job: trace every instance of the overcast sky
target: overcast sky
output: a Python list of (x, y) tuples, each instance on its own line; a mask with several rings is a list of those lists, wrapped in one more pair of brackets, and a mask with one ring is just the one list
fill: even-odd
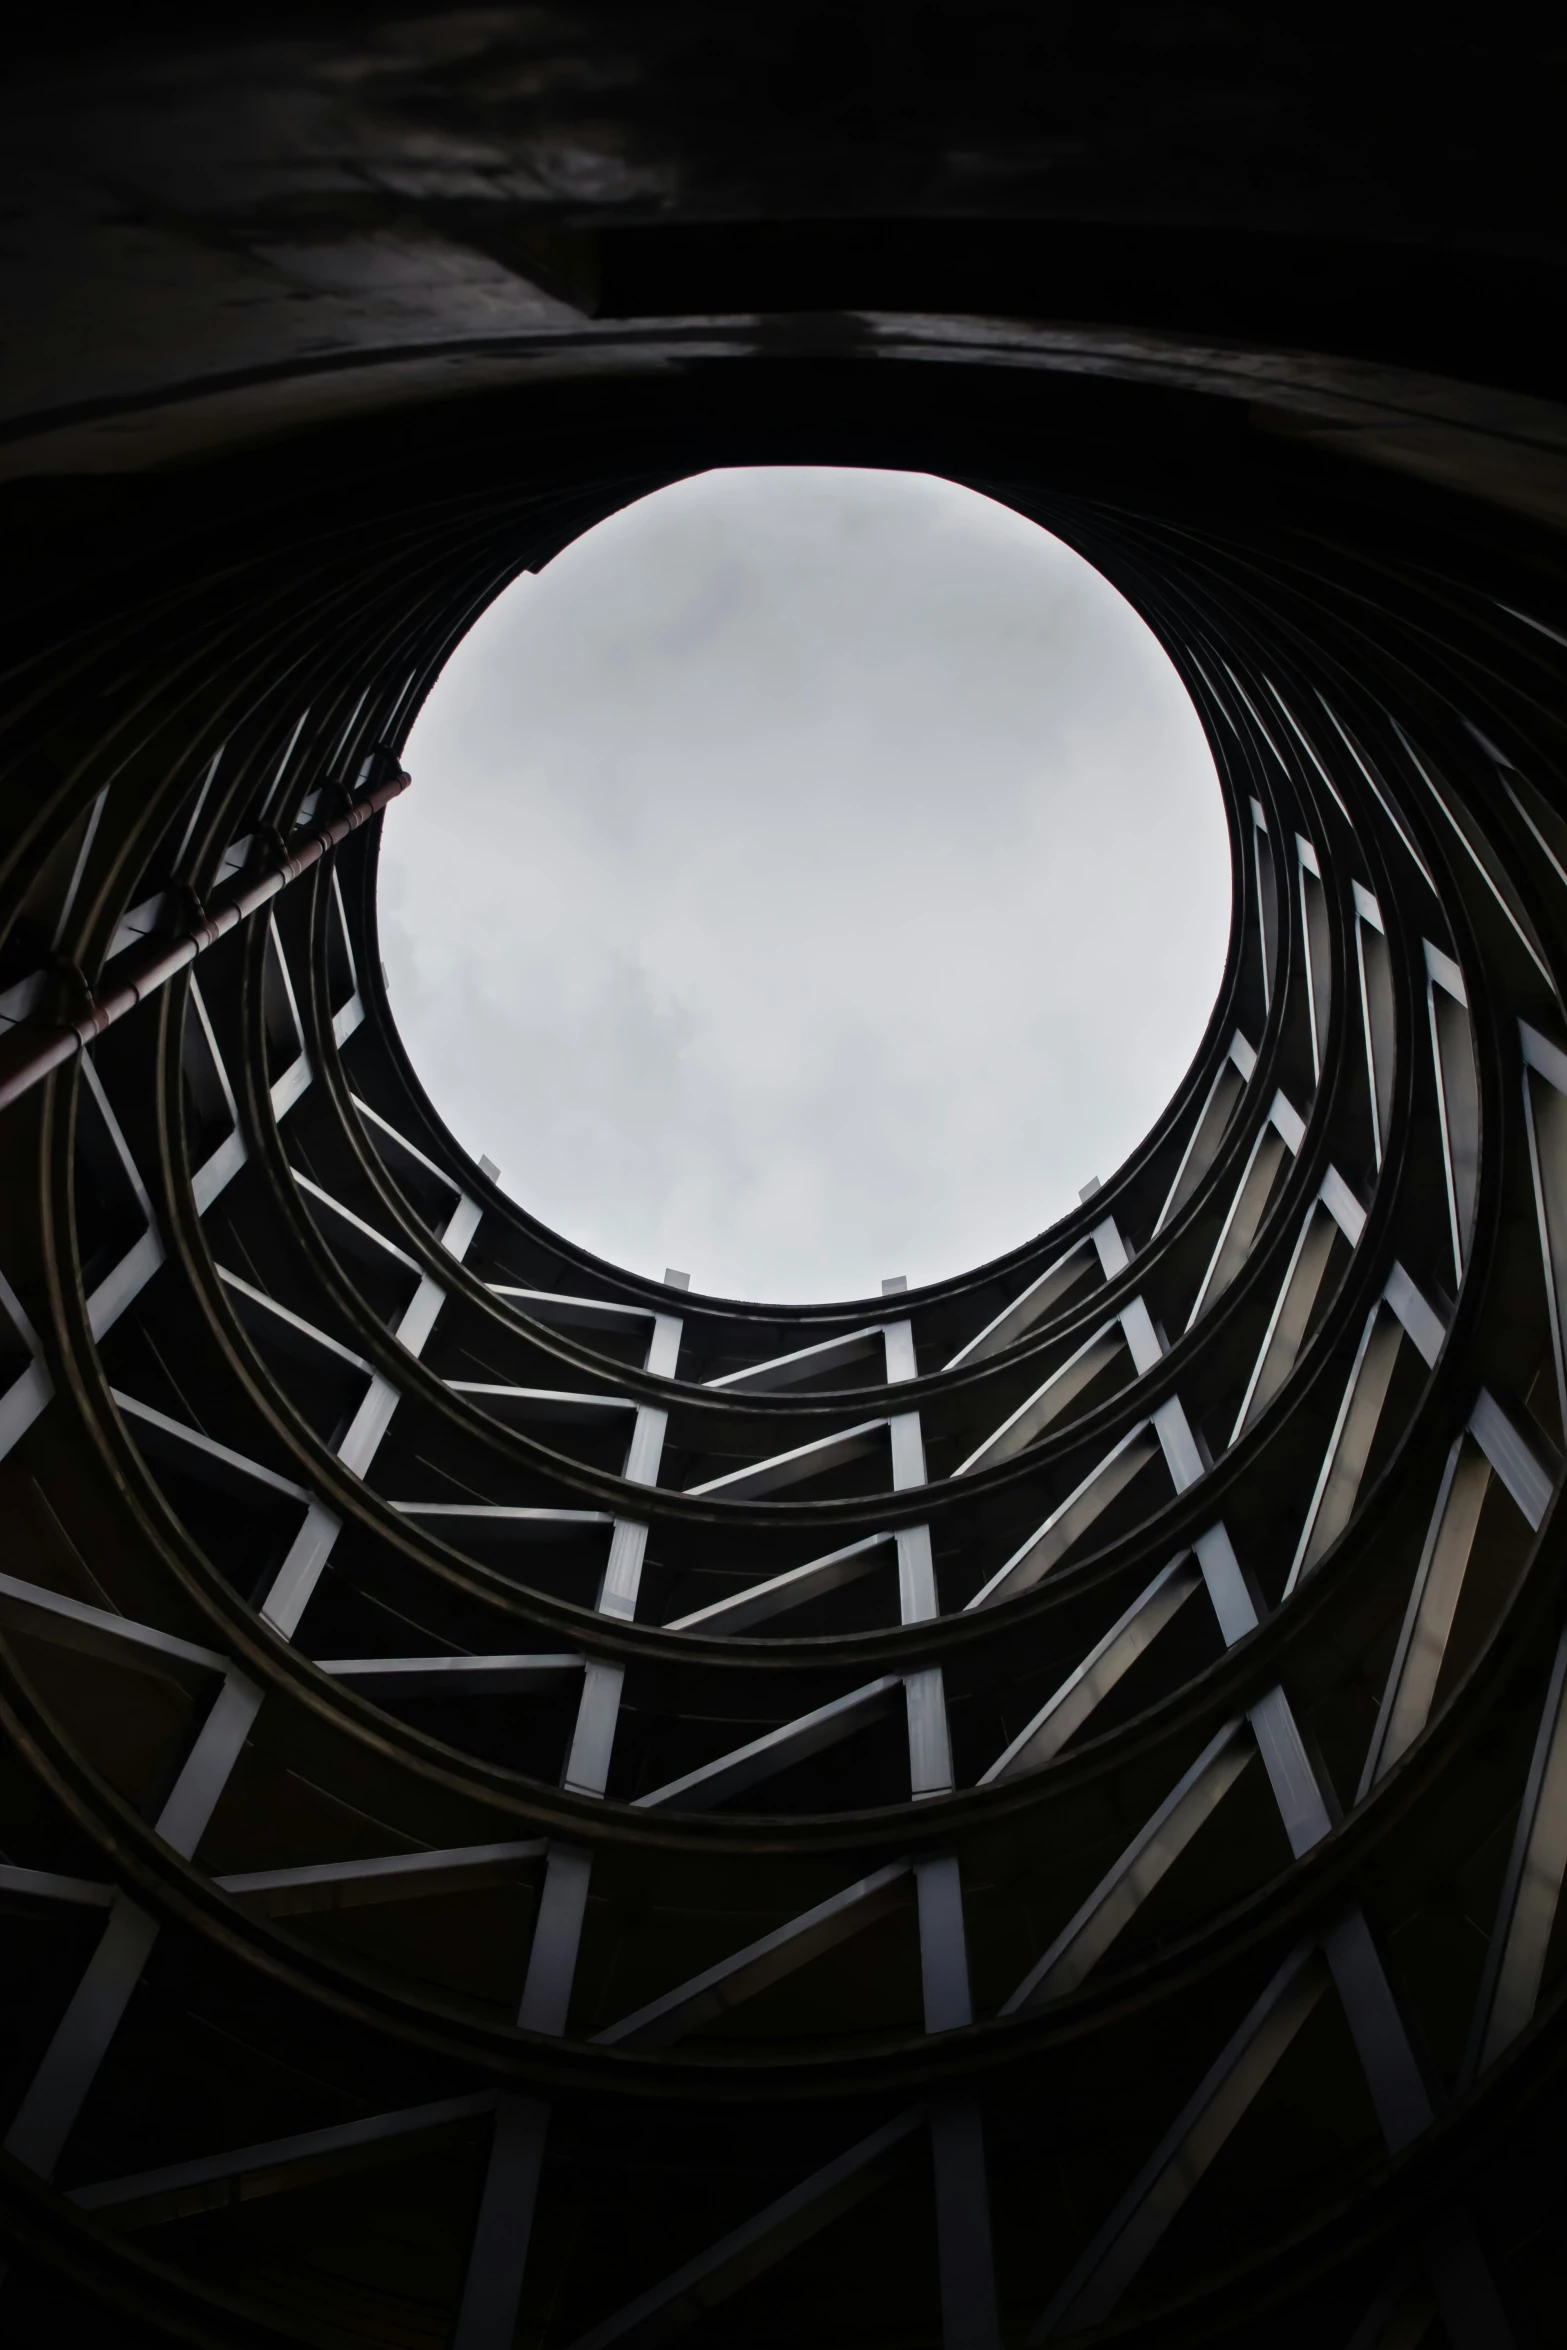
[(406, 757), (415, 786), (388, 811), (382, 859), (382, 932), (393, 1003), (416, 1069), (462, 1144), (499, 1162), (510, 1195), (594, 1252), (655, 1276), (675, 1265), (708, 1292), (773, 1300), (860, 1296), (899, 1272), (915, 1284), (977, 1264), (1042, 1230), (1135, 1146), (1184, 1073), (1212, 1007), (1228, 938), (1228, 853), (1217, 783), (1196, 715), (1155, 639), (1107, 582), (1051, 536), (976, 493), (924, 475), (780, 468), (711, 472), (641, 500), (508, 589), (461, 644), (415, 725)]

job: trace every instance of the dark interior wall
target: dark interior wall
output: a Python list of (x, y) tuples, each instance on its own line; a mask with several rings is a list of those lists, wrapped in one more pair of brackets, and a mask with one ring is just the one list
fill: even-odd
[[(540, 1384), (655, 1392), (588, 1340), (507, 1322), (476, 1286), (521, 1278), (647, 1304), (640, 1285), (530, 1224), (441, 1136), (375, 982), (373, 826), (344, 835), (279, 918), (305, 1035), (324, 1073), (282, 1126), (265, 910), (203, 953), (202, 982), (251, 1155), (221, 1242), (189, 1209), (190, 1168), (227, 1115), (182, 1091), (183, 981), (130, 1012), (95, 1047), (113, 1113), (153, 1188), (170, 1258), (110, 1332), (92, 1285), (138, 1223), (76, 1063), (0, 1110), (0, 1267), (30, 1320), (55, 1399), (5, 1465), (13, 1568), (174, 1637), (220, 1645), (266, 1681), (233, 1815), (192, 1865), (151, 1830), (191, 1732), (179, 1697), (133, 1707), (6, 1617), (0, 1861), (116, 1882), (160, 1921), (160, 1946), (57, 2189), (7, 2158), (12, 2323), (124, 2340), (449, 2342), (485, 2175), (487, 2124), (464, 2121), (405, 2169), (323, 2171), (321, 2190), (182, 2205), (147, 2193), (124, 2233), (68, 2201), (93, 2181), (324, 2121), (499, 2088), (559, 2100), (521, 2334), (569, 2350), (607, 2310), (909, 2099), (985, 2102), (1004, 2341), (1028, 2336), (1215, 2046), (1294, 1938), (1362, 1900), (1410, 2012), (1436, 2116), (1413, 2154), (1388, 2155), (1340, 2018), (1322, 2011), (1210, 2197), (1103, 2337), (1488, 2349), (1555, 2339), (1562, 2308), (1550, 2166), (1567, 2012), (1561, 1932), (1521, 2058), (1461, 2085), (1464, 2036), (1562, 1628), (1559, 1540), (1485, 1525), (1497, 1610), (1415, 1764), (1299, 1868), (1250, 1780), (1220, 1861), (1198, 1847), (1119, 1972), (1041, 2019), (995, 2011), (1062, 1912), (1185, 1769), (1227, 1709), (1280, 1681), (1308, 1726), (1311, 1755), (1347, 1800), (1359, 1769), (1448, 1443), (1489, 1380), (1555, 1480), (1521, 1017), (1557, 1031), (1566, 919), (1567, 392), (1556, 326), (1567, 256), (1556, 166), (1561, 44), (1463, 22), (1177, 6), (101, 11), (35, 19), (0, 105), (0, 527), (10, 556), (0, 713), (0, 993), (40, 981), (1, 1037), (0, 1079), (64, 1020), (91, 1022), (113, 991), (114, 940), (141, 898), (162, 893), (155, 937), (183, 936), (312, 828), (367, 813), (443, 658), (489, 596), (605, 513), (685, 471), (732, 461), (925, 467), (1005, 496), (1099, 562), (1149, 616), (1194, 691), (1224, 779), (1237, 844), (1237, 919), (1222, 1002), (1191, 1078), (1110, 1201), (1151, 1253), (1158, 1205), (1234, 1022), (1258, 1038), (1262, 1079), (1148, 1279), (1186, 1308), (1275, 1082), (1304, 1101), (1314, 1085), (1298, 871), (1269, 950), (1248, 863), (1253, 794), (1284, 855), (1303, 828), (1322, 844), (1340, 982), (1309, 1139), (1234, 1295), (1180, 1359), (1221, 1455), (1313, 1182), (1331, 1153), (1370, 1208), (1320, 1347), (1224, 1490), (1256, 1589), (1278, 1608), (1287, 1558), (1366, 1314), (1396, 1247), (1457, 1334), (1428, 1389), (1405, 1361), (1366, 1514), (1306, 1603), (1233, 1657), (1184, 1618), (1184, 1646), (1128, 1682), (1102, 1746), (1036, 1788), (969, 1783), (1044, 1690), (1201, 1518), (1136, 1497), (1055, 1602), (990, 1631), (962, 1609), (983, 1558), (1031, 1523), (1032, 1485), (932, 1500), (951, 1619), (917, 1651), (908, 1625), (832, 1618), (764, 1659), (605, 1624), (564, 1572), (507, 1584), (399, 1530), (383, 1496), (410, 1465), (624, 1509), (628, 1494), (596, 1454), (461, 1422), (383, 1329), (401, 1278), (325, 1253), (289, 1187), (290, 1149), (419, 1256), (429, 1221), (376, 1160), (349, 1100), (360, 1086), (452, 1181), (482, 1192), (489, 1254), (460, 1300), (466, 1341)], [(581, 1995), (613, 2020), (620, 1949), (666, 1934), (671, 1980), (852, 1869), (954, 1841), (985, 2012), (944, 2045), (920, 2014), (906, 1916), (765, 2043), (617, 2057), (512, 2024), (536, 1886), (480, 1888), (472, 1910), (302, 1941), (213, 1891), (212, 1873), (359, 1850), (589, 1836), (603, 1901)], [(446, 1649), (574, 1646), (630, 1676), (621, 1771), (594, 1808), (562, 1785), (542, 1705), (537, 1749), (327, 1690), (308, 1658), (258, 1626), (273, 1504), (227, 1514), (175, 1473), (160, 1487), (111, 1406), (111, 1386), (207, 1415), (210, 1433), (319, 1481), (353, 1527), (332, 1600), (333, 1654), (384, 1601)], [(660, 1841), (631, 1808), (694, 1722), (781, 1719), (841, 1677), (943, 1657), (961, 1796), (942, 1822), (904, 1796), (897, 1751)], [(699, 1392), (709, 1372), (803, 1337), (786, 1315), (737, 1319), (695, 1300), (649, 1588), (704, 1598), (874, 1530), (886, 1500), (846, 1474), (812, 1518), (687, 1497), (713, 1464), (763, 1455), (866, 1401), (805, 1398), (794, 1420)], [(740, 2305), (747, 2335), (969, 2348), (942, 2302), (931, 2174), (892, 2164), (889, 2193)], [(1398, 1033), (1429, 1057), (1428, 936), (1464, 967), (1487, 1119), (1477, 1273), (1460, 1283), (1428, 1058), (1400, 1061), (1396, 1140), (1380, 1182), (1369, 1136), (1353, 883), (1388, 910)], [(266, 1284), (411, 1385), (383, 1486), (362, 1503), (322, 1452), (336, 1394), (245, 1349), (208, 1256), (243, 1243)], [(917, 1300), (932, 1462), (948, 1468), (1029, 1390), (1035, 1356), (944, 1385), (940, 1366), (1028, 1278), (1044, 1243)], [(101, 1915), (4, 1887), (13, 1910), (7, 2129)], [(1040, 1473), (1056, 1500), (1121, 1407), (1095, 1390)], [(1503, 2306), (1460, 2279), (1434, 2315), (1432, 2245), (1478, 2242)], [(359, 960), (363, 1028), (341, 1066), (330, 1037), (343, 937)], [(1279, 685), (1312, 738), (1268, 737)]]
[(0, 427), (0, 476), (127, 473), (283, 431), (503, 384), (678, 360), (724, 319), (723, 349), (845, 353), (988, 342), (1031, 371), (1190, 388), (1429, 477), (1488, 487), (1523, 469), (1506, 502), (1559, 514), (1562, 225), (1552, 158), (1562, 61), (1464, 18), (1394, 30), (1342, 12), (1161, 7), (726, 9), (325, 10), (142, 14), (134, 29), (98, 10), (30, 19), (4, 100), (8, 354)]

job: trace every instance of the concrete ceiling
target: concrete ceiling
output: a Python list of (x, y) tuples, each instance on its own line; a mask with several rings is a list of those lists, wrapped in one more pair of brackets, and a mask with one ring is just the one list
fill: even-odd
[(1001, 358), (1014, 367), (1164, 384), (1244, 404), (1255, 420), (1560, 528), (1567, 523), (1567, 371), (1558, 346), (1567, 246), (1556, 154), (1567, 43), (1528, 45), (1471, 17), (1381, 35), (1363, 12), (1182, 5), (724, 7), (676, 0), (663, 7), (143, 11), (134, 40), (102, 11), (35, 24), (0, 107), (4, 360), (0, 372), (0, 477), (141, 471), (325, 421), (547, 376), (680, 366), (696, 354), (766, 352)]

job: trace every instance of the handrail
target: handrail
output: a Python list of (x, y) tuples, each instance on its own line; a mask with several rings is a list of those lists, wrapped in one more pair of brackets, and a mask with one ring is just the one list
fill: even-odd
[(73, 1057), (245, 919), (257, 911), (408, 787), (412, 778), (400, 768), (396, 776), (370, 790), (341, 816), (309, 835), (301, 845), (196, 924), (171, 939), (161, 940), (134, 961), (112, 990), (102, 996), (89, 991), (88, 1009), (72, 1022), (26, 1020), (0, 1042), (0, 1111), (6, 1108)]

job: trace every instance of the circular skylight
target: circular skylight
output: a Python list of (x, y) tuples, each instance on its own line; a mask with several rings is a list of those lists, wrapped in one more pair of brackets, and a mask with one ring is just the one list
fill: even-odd
[(895, 1273), (917, 1284), (979, 1263), (1038, 1232), (1123, 1159), (1159, 1115), (1197, 1048), (1223, 971), (1231, 888), (1226, 827), (1210, 753), (1186, 691), (1146, 624), (1092, 566), (1046, 532), (986, 497), (931, 475), (761, 467), (705, 473), (648, 496), (600, 525), (498, 598), (457, 649), (418, 718), (405, 756), (416, 786), (389, 811), (380, 866), (384, 957), (402, 1037), (439, 1112), (527, 1210), (601, 1256), (654, 1275), (679, 1266), (703, 1292), (778, 1300), (866, 1295)]

